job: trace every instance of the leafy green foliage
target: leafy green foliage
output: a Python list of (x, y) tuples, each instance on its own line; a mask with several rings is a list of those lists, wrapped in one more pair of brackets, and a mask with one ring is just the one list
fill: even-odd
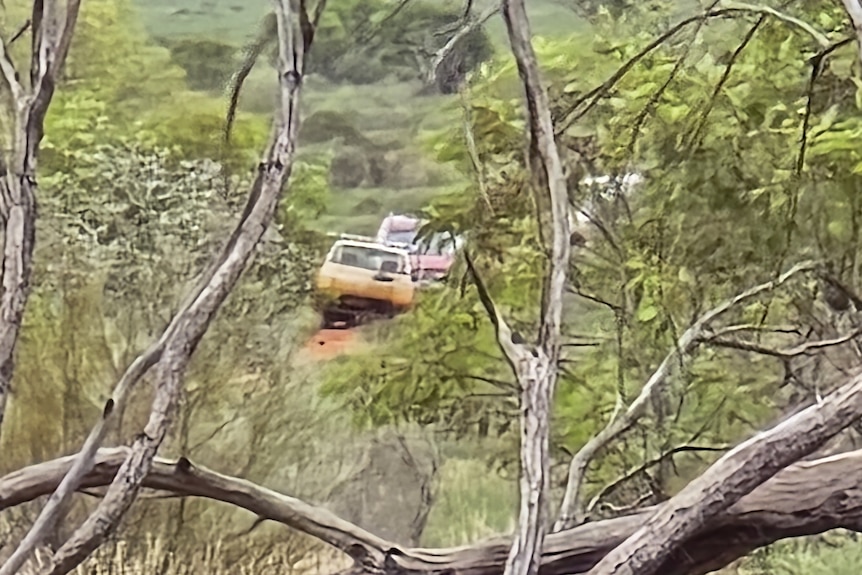
[(175, 157), (187, 160), (206, 157), (222, 162), (232, 172), (248, 168), (266, 137), (267, 124), (264, 119), (241, 116), (235, 125), (232, 148), (226, 149), (221, 145), (225, 108), (220, 100), (192, 92), (186, 87), (184, 70), (172, 61), (169, 51), (152, 43), (138, 26), (129, 0), (117, 0), (83, 5), (62, 83), (52, 103), (47, 117), (40, 164), (46, 172), (73, 170), (95, 144), (124, 145), (128, 142), (173, 148)]

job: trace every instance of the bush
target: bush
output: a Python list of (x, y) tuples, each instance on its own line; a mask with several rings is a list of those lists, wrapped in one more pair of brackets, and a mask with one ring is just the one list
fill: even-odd
[(338, 58), (331, 70), (327, 71), (324, 75), (335, 81), (346, 82), (351, 84), (364, 85), (372, 84), (384, 80), (390, 71), (379, 59), (376, 54), (361, 51), (354, 48)]
[(369, 172), (369, 167), (368, 162), (362, 149), (357, 147), (348, 147), (343, 150), (334, 156), (330, 165), (330, 184), (335, 187), (348, 189), (360, 187), (365, 182)]
[(182, 38), (178, 39), (162, 40), (162, 44), (169, 49), (172, 61), (186, 71), (186, 81), (189, 88), (193, 90), (208, 91), (220, 91), (226, 86), (235, 70), (240, 66), (237, 47), (220, 41), (204, 38)]
[(345, 113), (330, 110), (322, 110), (309, 115), (302, 123), (300, 129), (300, 139), (302, 143), (312, 144), (326, 142), (338, 138), (343, 138), (344, 143), (350, 145), (366, 145), (370, 144), (369, 140), (359, 132), (355, 125)]

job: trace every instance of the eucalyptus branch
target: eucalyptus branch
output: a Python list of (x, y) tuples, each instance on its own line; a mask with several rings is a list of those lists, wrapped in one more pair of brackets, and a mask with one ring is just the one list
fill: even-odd
[(0, 218), (4, 223), (3, 236), (0, 306), (0, 427), (2, 423), (15, 365), (15, 351), (23, 317), (30, 293), (36, 235), (36, 199), (38, 155), (44, 132), (44, 121), (54, 94), (58, 72), (63, 66), (77, 21), (80, 0), (67, 0), (64, 14), (61, 18), (59, 1), (34, 0), (30, 20), (33, 40), (31, 50), (30, 81), (28, 87), (24, 86), (8, 52), (9, 43), (0, 37), (0, 85), (6, 85), (12, 100), (10, 109), (5, 115), (11, 119), (11, 150), (0, 154)]
[[(531, 40), (532, 34), (524, 0), (502, 0), (502, 12), (511, 48), (524, 90), (529, 132), (529, 160), (540, 235), (545, 253), (550, 256), (542, 291), (540, 327), (536, 349), (528, 350), (526, 346), (518, 346), (519, 356), (515, 371), (520, 387), (521, 432), (520, 453), (521, 468), (519, 517), (515, 535), (506, 563), (504, 575), (534, 575), (538, 573), (545, 536), (550, 470), (549, 448), (551, 407), (558, 378), (564, 295), (567, 287), (572, 247), (567, 181), (556, 140), (548, 92), (543, 84), (537, 59)], [(550, 224), (551, 230), (542, 228)], [(550, 230), (550, 240), (545, 240)]]
[[(829, 46), (830, 42), (826, 35), (819, 31), (812, 25), (800, 19), (769, 6), (751, 4), (726, 0), (721, 3), (723, 8), (736, 10), (770, 16), (776, 19), (798, 28), (813, 38), (819, 45), (822, 48)], [(849, 1), (859, 1), (857, 0), (846, 0)]]
[(598, 297), (584, 292), (578, 288), (573, 288), (567, 288), (567, 292), (606, 307), (615, 313), (618, 311), (622, 310), (622, 307), (616, 304), (609, 302)]
[(465, 249), (464, 256), (469, 272), (477, 289), (479, 298), (494, 328), (496, 340), (505, 358), (509, 363), (513, 373), (518, 374), (518, 363), (523, 353), (513, 339), (513, 332), (499, 312), (472, 260), (469, 251)]
[[(372, 27), (363, 32), (361, 29), (354, 29), (354, 34), (358, 35), (358, 42), (359, 44), (370, 42), (378, 33), (382, 31), (385, 25), (399, 14), (400, 14), (402, 10), (408, 6), (412, 0), (400, 0), (398, 4), (393, 7), (383, 18)], [(365, 22), (361, 24), (366, 24), (369, 22)]]
[[(798, 19), (783, 13), (773, 8), (741, 3), (729, 3), (717, 9), (708, 10), (703, 13), (683, 19), (650, 42), (640, 51), (624, 63), (601, 84), (576, 99), (564, 109), (555, 134), (560, 135), (595, 107), (628, 73), (635, 65), (655, 50), (671, 40), (687, 27), (708, 19), (727, 18), (737, 14), (765, 14), (799, 29), (812, 36), (821, 48), (827, 48), (830, 44), (827, 38), (812, 26)], [(845, 2), (858, 2), (858, 0), (845, 0)]]
[(493, 218), (494, 212), (493, 207), (491, 203), (487, 188), (484, 165), (481, 160), (478, 151), (472, 126), (472, 122), (471, 105), (467, 96), (467, 90), (466, 85), (461, 89), (461, 103), (464, 114), (463, 119), (463, 125), (467, 150), (476, 175), (477, 184), (481, 195), (487, 206), (490, 214)]
[(31, 20), (27, 19), (19, 28), (13, 36), (9, 39), (7, 47), (13, 44), (29, 29), (31, 24)]
[(684, 19), (657, 37), (634, 56), (625, 62), (610, 76), (601, 84), (573, 101), (564, 111), (562, 115), (563, 119), (555, 131), (555, 135), (560, 135), (597, 105), (600, 100), (605, 97), (616, 84), (623, 79), (634, 66), (652, 52), (673, 38), (688, 26), (701, 21), (705, 18), (715, 18), (726, 17), (736, 11), (731, 9), (719, 9)]
[(710, 335), (714, 337), (722, 336), (745, 331), (790, 334), (801, 336), (803, 334), (798, 327), (792, 326), (773, 326), (757, 324), (736, 324), (712, 330)]
[(786, 359), (807, 355), (825, 348), (842, 345), (862, 335), (862, 327), (849, 333), (837, 337), (824, 340), (806, 342), (790, 348), (776, 349), (743, 340), (714, 337), (701, 338), (701, 342), (716, 346), (746, 351), (779, 358)]
[(682, 69), (689, 56), (692, 47), (697, 40), (702, 30), (708, 19), (708, 14), (719, 4), (721, 0), (713, 0), (712, 4), (696, 23), (690, 39), (685, 45), (681, 54), (677, 59), (670, 73), (660, 87), (651, 94), (647, 103), (641, 110), (635, 118), (631, 132), (631, 136), (627, 148), (627, 155), (632, 158), (635, 153), (635, 147), (640, 134), (641, 129), (647, 117), (654, 109), (670, 85)]
[(709, 327), (710, 323), (748, 299), (767, 291), (773, 291), (798, 274), (816, 269), (815, 262), (804, 262), (795, 266), (774, 280), (753, 287), (727, 300), (705, 313), (682, 334), (675, 346), (662, 362), (643, 387), (639, 395), (625, 410), (615, 414), (601, 431), (590, 439), (578, 452), (570, 463), (568, 480), (558, 519), (553, 528), (555, 532), (583, 522), (584, 517), (581, 490), (587, 468), (596, 454), (618, 436), (632, 427), (643, 415), (653, 397), (661, 392), (666, 380), (670, 377), (673, 366), (685, 356), (694, 351), (700, 344), (700, 338)]
[(783, 420), (773, 427), (757, 434), (732, 449), (711, 465), (709, 469), (667, 501), (656, 508), (638, 530), (606, 555), (588, 571), (588, 575), (649, 575), (668, 572), (663, 567), (675, 552), (696, 534), (709, 527), (726, 511), (760, 486), (802, 458), (813, 453), (859, 418), (862, 407), (862, 375), (850, 379), (820, 401)]
[(694, 130), (691, 139), (690, 149), (692, 153), (697, 148), (708, 119), (714, 107), (720, 93), (729, 79), (732, 71), (738, 59), (750, 43), (756, 33), (766, 20), (767, 16), (764, 13), (750, 28), (732, 54), (712, 92), (705, 110), (701, 114), (700, 119)]
[(0, 35), (0, 73), (2, 73), (3, 78), (9, 89), (13, 101), (17, 102), (21, 101), (22, 96), (24, 89), (20, 82), (19, 75), (8, 51), (8, 46), (12, 42), (6, 42)]

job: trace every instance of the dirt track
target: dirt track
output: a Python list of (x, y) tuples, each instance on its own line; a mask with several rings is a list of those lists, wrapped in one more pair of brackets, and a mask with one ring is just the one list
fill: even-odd
[(313, 335), (307, 342), (304, 347), (312, 359), (317, 360), (327, 359), (350, 351), (358, 342), (358, 337), (354, 330), (350, 329), (322, 329)]

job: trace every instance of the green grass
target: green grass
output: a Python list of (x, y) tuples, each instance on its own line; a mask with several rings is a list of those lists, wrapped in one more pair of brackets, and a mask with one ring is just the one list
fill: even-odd
[(135, 5), (140, 11), (147, 29), (154, 35), (169, 37), (197, 35), (208, 36), (239, 43), (243, 42), (253, 36), (257, 26), (263, 16), (271, 7), (269, 0), (134, 0)]
[(467, 459), (450, 459), (441, 467), (440, 491), (429, 517), (422, 544), (428, 547), (446, 547), (462, 545), (503, 533), (512, 532), (517, 511), (516, 504), (517, 498), (516, 485), (505, 480), (487, 469), (481, 462)]
[[(145, 25), (155, 35), (170, 37), (189, 35), (216, 36), (230, 41), (241, 42), (253, 36), (256, 27), (262, 17), (270, 8), (270, 0), (134, 0), (144, 19)], [(526, 4), (534, 34), (546, 36), (570, 34), (584, 24), (571, 9), (566, 7), (566, 0), (532, 0)], [(488, 22), (488, 29), (497, 47), (508, 49), (506, 31), (501, 18), (495, 17)], [(481, 12), (488, 1), (476, 3), (476, 13)]]

